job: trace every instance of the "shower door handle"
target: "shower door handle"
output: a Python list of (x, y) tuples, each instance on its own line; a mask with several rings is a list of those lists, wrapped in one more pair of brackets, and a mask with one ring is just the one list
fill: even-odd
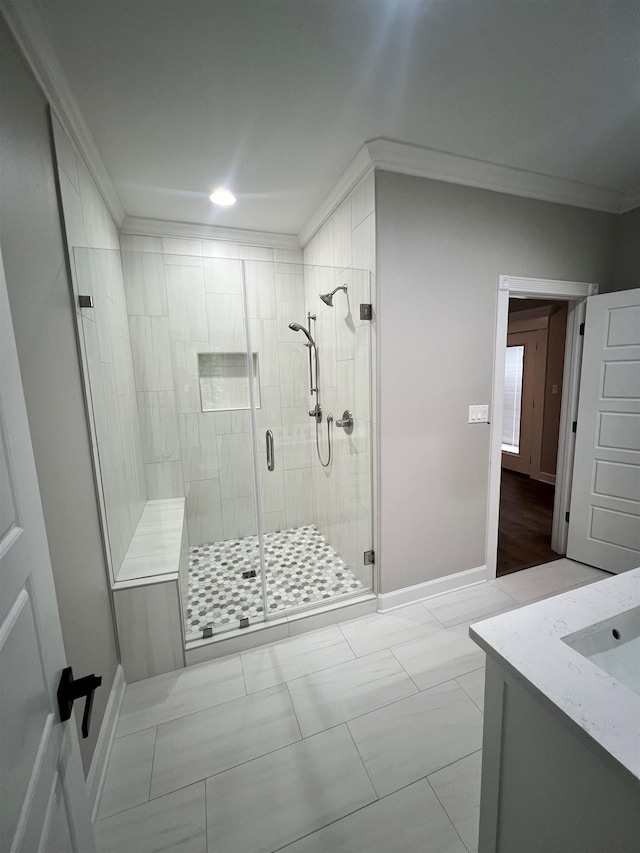
[(274, 449), (273, 434), (271, 430), (266, 430), (266, 453), (267, 467), (269, 471), (273, 471), (275, 467)]

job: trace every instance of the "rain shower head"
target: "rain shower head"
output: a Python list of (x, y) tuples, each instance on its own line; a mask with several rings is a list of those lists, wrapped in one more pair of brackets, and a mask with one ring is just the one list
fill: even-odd
[(309, 344), (314, 347), (316, 346), (315, 342), (308, 331), (302, 326), (296, 323), (290, 323), (289, 328), (295, 332), (300, 331), (304, 333), (308, 340)]
[(337, 291), (341, 290), (347, 291), (347, 284), (336, 287), (332, 292), (325, 294), (320, 294), (320, 298), (324, 303), (330, 307), (333, 307), (333, 297)]

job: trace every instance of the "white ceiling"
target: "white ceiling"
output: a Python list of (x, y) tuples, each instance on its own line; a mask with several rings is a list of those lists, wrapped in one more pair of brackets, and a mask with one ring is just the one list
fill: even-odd
[[(384, 137), (621, 192), (640, 189), (640, 1), (612, 0), (225, 0), (36, 0), (45, 31), (128, 215), (298, 234), (365, 140)], [(232, 187), (239, 199), (234, 208), (213, 208), (207, 196), (218, 183)]]

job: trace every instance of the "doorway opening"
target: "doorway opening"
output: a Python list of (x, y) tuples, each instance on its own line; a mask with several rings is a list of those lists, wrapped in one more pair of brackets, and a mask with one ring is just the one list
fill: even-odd
[[(527, 477), (511, 479), (515, 486), (532, 479), (531, 471), (536, 471), (540, 490), (545, 485), (554, 486), (550, 548), (555, 555), (547, 560), (535, 557), (527, 561), (529, 567), (558, 558), (566, 552), (575, 442), (572, 426), (577, 414), (582, 348), (581, 328), (584, 320), (587, 297), (597, 293), (598, 286), (590, 283), (524, 278), (502, 275), (498, 279), (491, 420), (489, 488), (487, 512), (486, 563), (488, 578), (496, 577), (498, 565), (498, 543), (503, 461), (507, 458), (514, 472)], [(520, 401), (506, 399), (505, 386), (510, 300), (535, 300), (537, 304), (527, 306), (521, 310), (541, 309), (540, 313), (544, 316), (544, 306), (552, 306), (547, 310), (547, 318), (558, 313), (555, 308), (560, 305), (566, 309), (566, 331), (562, 378), (549, 383), (549, 392), (553, 392), (553, 385), (558, 385), (557, 393), (552, 395), (559, 398), (559, 419), (555, 473), (549, 469), (548, 457), (542, 453), (542, 441), (531, 444), (531, 432), (541, 437), (545, 421), (526, 427), (530, 436), (513, 429), (514, 423), (522, 423), (516, 407), (522, 404), (523, 387)], [(522, 375), (521, 384), (539, 385), (539, 394), (543, 394), (546, 376), (546, 350), (543, 346), (545, 361), (525, 377), (523, 363), (520, 368)], [(513, 428), (508, 438), (503, 433), (503, 423), (508, 425), (510, 421)], [(517, 468), (519, 458), (526, 461), (525, 467)], [(513, 345), (524, 347), (532, 344), (520, 341)], [(548, 525), (549, 501), (547, 496), (546, 515)], [(517, 357), (512, 372), (518, 374)], [(522, 332), (517, 323), (511, 331)], [(558, 357), (554, 354), (552, 361), (557, 366)]]
[(565, 300), (549, 300), (510, 298), (509, 303), (503, 396), (504, 404), (501, 444), (501, 474), (497, 566), (496, 575), (500, 576), (558, 559), (563, 555), (551, 548), (553, 514), (563, 380), (568, 304)]

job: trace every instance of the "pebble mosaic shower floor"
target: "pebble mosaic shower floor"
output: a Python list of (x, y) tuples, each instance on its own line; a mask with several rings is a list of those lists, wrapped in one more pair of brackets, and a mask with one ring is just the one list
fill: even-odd
[[(223, 541), (190, 548), (189, 597), (187, 636), (201, 638), (204, 628), (212, 628), (214, 633), (246, 616), (251, 620), (263, 614), (258, 536), (250, 536), (240, 539)], [(322, 601), (366, 589), (313, 525), (264, 534), (268, 608), (271, 613)], [(254, 577), (242, 576), (255, 571)]]

